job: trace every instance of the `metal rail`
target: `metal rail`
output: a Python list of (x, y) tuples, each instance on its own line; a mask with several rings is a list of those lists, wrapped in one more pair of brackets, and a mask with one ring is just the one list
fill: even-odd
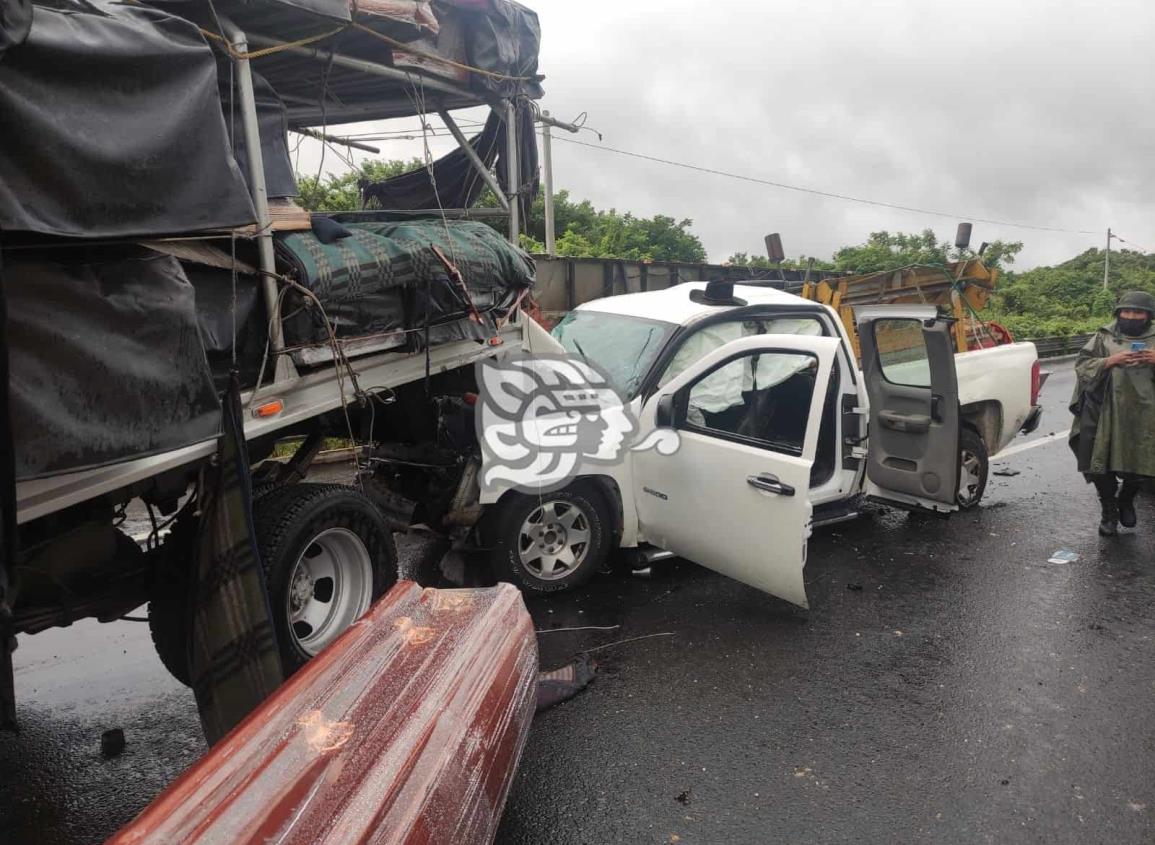
[(438, 114), (445, 125), (450, 131), (460, 147), (474, 167), (497, 197), (502, 207), (507, 213), (510, 209), (510, 203), (506, 197), (499, 182), (490, 171), (452, 117), (445, 109), (439, 109)]
[(260, 269), (262, 273), (261, 286), (269, 319), (269, 340), (275, 360), (274, 382), (290, 381), (296, 374), (292, 362), (279, 353), (284, 349), (284, 340), (274, 254), (271, 216), (269, 210), (262, 149), (250, 61), (244, 57), (250, 49), (244, 32), (227, 17), (219, 16), (220, 24), (233, 49), (242, 124), (249, 174), (249, 185), (257, 216), (258, 229), (257, 238)]

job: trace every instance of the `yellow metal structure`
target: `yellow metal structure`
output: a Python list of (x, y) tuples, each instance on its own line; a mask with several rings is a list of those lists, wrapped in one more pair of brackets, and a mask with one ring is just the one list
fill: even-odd
[(997, 284), (998, 271), (987, 268), (980, 259), (970, 259), (941, 266), (915, 265), (893, 270), (807, 283), (803, 286), (802, 297), (831, 306), (838, 312), (854, 345), (856, 355), (860, 355), (854, 312), (855, 306), (882, 304), (933, 304), (949, 312), (955, 319), (955, 341), (957, 351), (962, 352), (969, 348), (1001, 343), (977, 315), (986, 305)]

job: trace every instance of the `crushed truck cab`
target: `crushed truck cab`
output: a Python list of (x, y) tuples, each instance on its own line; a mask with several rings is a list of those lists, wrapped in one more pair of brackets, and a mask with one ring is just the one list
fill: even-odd
[[(552, 333), (565, 352), (599, 367), (621, 393), (638, 425), (634, 443), (642, 443), (662, 429), (677, 432), (677, 450), (625, 450), (619, 462), (584, 473), (561, 491), (542, 494), (534, 506), (547, 526), (557, 524), (548, 514), (582, 511), (576, 525), (603, 525), (617, 546), (683, 557), (804, 607), (807, 603), (803, 571), (812, 527), (853, 518), (863, 497), (900, 508), (945, 514), (977, 504), (985, 486), (989, 460), (1037, 414), (1038, 359), (1032, 343), (1017, 343), (956, 354), (954, 321), (931, 305), (905, 304), (857, 308), (854, 340), (835, 308), (770, 288), (693, 283), (658, 291), (615, 296), (584, 304), (565, 317)], [(545, 560), (532, 512), (516, 537), (498, 538), (521, 559), (497, 558), (497, 567), (529, 589), (546, 591), (575, 585), (589, 575), (581, 555), (599, 551), (592, 539), (570, 555), (577, 563), (534, 568), (534, 560)], [(508, 492), (492, 502), (498, 510), (519, 498)], [(520, 530), (509, 521), (498, 521), (509, 532)]]

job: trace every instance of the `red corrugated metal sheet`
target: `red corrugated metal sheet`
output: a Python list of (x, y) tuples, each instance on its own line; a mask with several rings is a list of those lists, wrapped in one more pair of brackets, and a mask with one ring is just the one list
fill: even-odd
[(308, 664), (108, 842), (118, 845), (142, 843), (413, 843), (482, 843), (492, 841), (534, 711), (537, 652), (533, 627), (518, 591), (510, 585), (470, 590), (425, 590), (410, 582), (401, 582), (324, 652)]

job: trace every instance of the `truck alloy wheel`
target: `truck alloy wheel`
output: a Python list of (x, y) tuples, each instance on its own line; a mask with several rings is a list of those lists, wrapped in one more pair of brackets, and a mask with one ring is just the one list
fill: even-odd
[(266, 573), (272, 613), (286, 674), (290, 674), (326, 647), (362, 615), (397, 579), (397, 558), (391, 531), (372, 502), (356, 488), (339, 485), (297, 484), (269, 495), (254, 505), (258, 545)]
[(977, 507), (983, 497), (989, 476), (989, 458), (985, 443), (978, 433), (968, 428), (963, 428), (960, 437), (960, 461), (959, 486), (957, 502), (960, 510), (968, 510)]
[(610, 532), (602, 496), (581, 486), (575, 486), (539, 496), (513, 494), (504, 501), (498, 521), (498, 537), (493, 553), (493, 565), (499, 577), (536, 592), (552, 592), (570, 588), (585, 582), (602, 567), (608, 552)]

